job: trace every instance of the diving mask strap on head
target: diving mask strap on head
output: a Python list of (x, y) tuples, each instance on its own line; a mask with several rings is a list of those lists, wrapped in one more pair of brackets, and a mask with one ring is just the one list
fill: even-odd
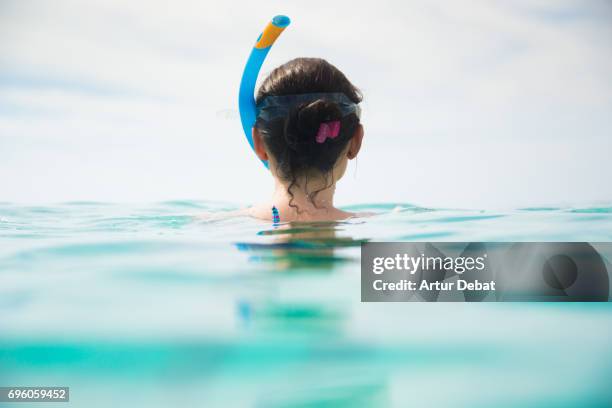
[[(239, 94), (239, 109), (242, 126), (247, 139), (252, 149), (254, 146), (252, 136), (252, 128), (254, 127), (257, 117), (257, 110), (254, 96), (256, 83), (259, 72), (268, 53), (275, 41), (290, 23), (290, 19), (286, 16), (278, 15), (273, 18), (268, 24), (258, 38), (256, 43), (248, 59), (244, 69), (240, 85)], [(268, 168), (268, 163), (263, 161), (264, 165)]]
[(290, 95), (272, 96), (264, 97), (256, 107), (256, 118), (260, 118), (265, 121), (270, 121), (278, 118), (285, 117), (296, 107), (314, 102), (318, 100), (323, 100), (335, 103), (340, 110), (342, 118), (353, 113), (360, 117), (361, 111), (359, 106), (351, 100), (343, 93), (310, 93)]

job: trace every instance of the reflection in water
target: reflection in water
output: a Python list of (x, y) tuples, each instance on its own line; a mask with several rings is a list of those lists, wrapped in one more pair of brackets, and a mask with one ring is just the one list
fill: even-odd
[(358, 247), (368, 239), (356, 239), (343, 232), (344, 222), (314, 222), (312, 223), (290, 223), (258, 232), (259, 236), (269, 237), (271, 241), (262, 243), (238, 243), (237, 247), (241, 250), (254, 252), (250, 260), (268, 263), (273, 266), (275, 270), (298, 271), (308, 269), (312, 272), (329, 272), (339, 263), (352, 262), (357, 260), (337, 253), (336, 248)]
[[(347, 314), (346, 305), (336, 301), (330, 302), (320, 296), (314, 296), (306, 287), (309, 275), (334, 274), (342, 265), (360, 262), (357, 254), (340, 250), (360, 246), (366, 239), (356, 239), (348, 235), (344, 229), (346, 224), (342, 222), (313, 222), (311, 223), (288, 223), (258, 232), (257, 236), (264, 242), (242, 242), (235, 244), (239, 250), (248, 252), (250, 262), (259, 265), (265, 273), (283, 272), (286, 278), (275, 282), (283, 287), (267, 293), (263, 296), (248, 299), (244, 298), (239, 300), (237, 309), (241, 320), (253, 330), (274, 331), (278, 333), (290, 333), (312, 336), (328, 335), (333, 332), (337, 335)], [(290, 275), (297, 279), (292, 282)]]

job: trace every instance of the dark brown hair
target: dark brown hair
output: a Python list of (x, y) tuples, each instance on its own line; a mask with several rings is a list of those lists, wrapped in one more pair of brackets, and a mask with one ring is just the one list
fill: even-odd
[[(262, 137), (266, 147), (277, 163), (277, 174), (285, 181), (289, 181), (288, 192), (292, 198), (290, 203), (292, 207), (293, 194), (291, 190), (295, 185), (299, 177), (307, 177), (312, 174), (322, 174), (328, 187), (335, 181), (329, 179), (336, 162), (352, 137), (360, 123), (358, 115), (354, 113), (344, 116), (336, 103), (322, 98), (293, 107), (286, 116), (268, 121), (258, 118), (255, 125)], [(257, 105), (267, 96), (277, 96), (316, 93), (342, 93), (355, 104), (362, 101), (362, 94), (345, 76), (342, 72), (324, 59), (316, 58), (296, 58), (274, 69), (262, 83), (256, 95)], [(340, 120), (340, 131), (338, 137), (328, 139), (323, 143), (317, 143), (315, 137), (321, 123)], [(314, 204), (314, 196), (323, 189), (306, 193)]]

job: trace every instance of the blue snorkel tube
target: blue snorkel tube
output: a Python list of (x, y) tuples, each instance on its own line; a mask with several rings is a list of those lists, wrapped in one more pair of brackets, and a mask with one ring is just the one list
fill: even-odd
[[(240, 85), (239, 94), (239, 107), (240, 117), (244, 133), (251, 147), (254, 148), (252, 137), (252, 128), (254, 127), (257, 117), (257, 112), (254, 95), (257, 78), (265, 59), (273, 44), (283, 31), (290, 23), (290, 19), (282, 15), (277, 15), (268, 24), (259, 36), (255, 45), (251, 52), (244, 69)], [(268, 163), (264, 161), (264, 165), (268, 168)]]

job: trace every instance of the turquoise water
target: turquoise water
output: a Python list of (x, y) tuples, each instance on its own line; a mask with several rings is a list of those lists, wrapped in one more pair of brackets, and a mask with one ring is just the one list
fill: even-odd
[(0, 203), (0, 385), (70, 386), (72, 407), (202, 406), (243, 407), (411, 406), (452, 407), (610, 406), (612, 399), (612, 309), (609, 304), (511, 303), (490, 304), (360, 303), (359, 244), (364, 240), (395, 241), (612, 241), (612, 207), (558, 208), (528, 208), (505, 212), (428, 209), (402, 204), (353, 206), (349, 209), (378, 211), (382, 215), (349, 222), (295, 225), (283, 232), (255, 219), (222, 217), (232, 204), (179, 201), (143, 205), (77, 202), (48, 206), (28, 206)]

